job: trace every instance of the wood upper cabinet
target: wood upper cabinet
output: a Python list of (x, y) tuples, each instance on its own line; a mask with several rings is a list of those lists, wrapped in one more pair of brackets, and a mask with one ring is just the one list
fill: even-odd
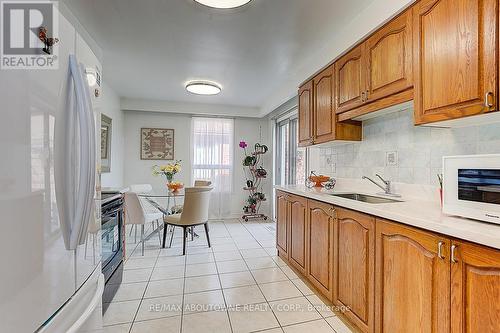
[(335, 240), (334, 271), (334, 302), (339, 306), (347, 307), (345, 314), (362, 332), (374, 332), (374, 293), (375, 271), (374, 265), (375, 257), (375, 218), (369, 215), (341, 208), (336, 208), (337, 221), (335, 225)]
[(312, 130), (313, 112), (313, 84), (311, 80), (299, 88), (298, 97), (298, 113), (299, 119), (298, 142), (299, 146), (307, 146), (312, 144), (313, 136)]
[(357, 107), (363, 104), (366, 92), (365, 48), (365, 44), (361, 44), (353, 49), (335, 62), (336, 93), (335, 102), (335, 107), (336, 113), (341, 113)]
[[(376, 228), (376, 260), (375, 325), (377, 333), (383, 332), (390, 333), (396, 332), (415, 333), (450, 332), (450, 275), (449, 252), (450, 241), (434, 234), (377, 219)], [(441, 248), (440, 254), (438, 248)]]
[(277, 230), (276, 235), (276, 241), (278, 249), (281, 255), (288, 257), (288, 234), (289, 224), (288, 222), (289, 218), (287, 194), (278, 190), (276, 193), (276, 206), (277, 204), (276, 213), (276, 219), (277, 221), (276, 226)]
[(365, 102), (371, 102), (386, 97), (390, 96), (399, 92), (412, 88), (413, 84), (412, 57), (413, 48), (412, 41), (412, 10), (407, 10), (369, 37), (365, 43), (366, 61), (366, 89)]
[(414, 23), (413, 27), (415, 91), (415, 123), (421, 124), (463, 117), (495, 110), (498, 102), (498, 34), (497, 30), (499, 10), (497, 0), (422, 0), (415, 5), (413, 14)]
[(305, 274), (306, 268), (306, 243), (307, 199), (303, 197), (292, 195), (290, 195), (288, 200), (290, 205), (289, 226), (290, 230), (289, 235), (289, 262), (303, 274)]
[(327, 68), (315, 77), (313, 78), (314, 96), (314, 143), (317, 144), (335, 140), (336, 115), (333, 109), (334, 80), (333, 75), (333, 65)]
[(312, 200), (308, 200), (308, 214), (307, 219), (308, 223), (307, 262), (307, 268), (308, 280), (326, 297), (331, 301), (333, 296), (333, 251), (334, 243), (333, 239), (334, 211), (333, 206), (328, 204)]
[(339, 140), (360, 141), (362, 137), (362, 128), (360, 122), (352, 121), (339, 122), (336, 114), (334, 110), (334, 97), (335, 91), (334, 66), (331, 65), (306, 83), (301, 86), (299, 90), (299, 146), (306, 146), (323, 143), (335, 140)]
[(499, 251), (468, 243), (455, 241), (452, 245), (455, 249), (451, 267), (452, 272), (451, 276), (451, 333), (471, 333), (475, 332), (488, 333), (496, 333), (500, 332), (500, 256)]

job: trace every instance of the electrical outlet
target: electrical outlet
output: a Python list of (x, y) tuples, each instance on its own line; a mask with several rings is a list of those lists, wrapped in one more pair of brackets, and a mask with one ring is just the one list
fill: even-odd
[(386, 166), (398, 166), (398, 155), (397, 151), (394, 151), (390, 152), (386, 152)]

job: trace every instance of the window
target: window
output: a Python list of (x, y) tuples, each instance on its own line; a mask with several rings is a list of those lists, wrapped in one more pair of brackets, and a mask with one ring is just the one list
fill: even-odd
[(230, 213), (230, 195), (232, 191), (233, 163), (234, 122), (232, 119), (210, 118), (203, 118), (193, 117), (192, 122), (192, 171), (194, 180), (211, 180), (214, 187), (211, 198), (210, 207), (210, 213), (211, 217), (224, 217), (224, 215)]

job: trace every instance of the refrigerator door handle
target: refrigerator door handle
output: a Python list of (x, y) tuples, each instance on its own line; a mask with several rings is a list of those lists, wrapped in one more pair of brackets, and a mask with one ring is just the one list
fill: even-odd
[(89, 133), (87, 147), (89, 156), (87, 161), (88, 165), (86, 182), (87, 184), (87, 194), (85, 198), (85, 217), (78, 229), (78, 235), (76, 238), (79, 245), (84, 244), (86, 240), (89, 223), (94, 223), (95, 215), (94, 199), (95, 189), (96, 148), (96, 134), (94, 114), (89, 86), (86, 77), (84, 64), (80, 64), (80, 68), (81, 80), (83, 84), (83, 98), (86, 106), (85, 113), (87, 121), (88, 135)]
[[(75, 204), (74, 214), (72, 219), (73, 223), (69, 228), (69, 249), (73, 250), (77, 248), (79, 242), (80, 230), (87, 216), (87, 202), (89, 181), (88, 177), (89, 173), (89, 139), (89, 133), (87, 111), (84, 86), (83, 77), (76, 58), (74, 55), (70, 55), (70, 70), (74, 82), (76, 97), (76, 109), (78, 117), (80, 140), (80, 150), (79, 171)], [(68, 191), (74, 191), (74, 188), (69, 188)], [(68, 187), (71, 184), (67, 183)]]

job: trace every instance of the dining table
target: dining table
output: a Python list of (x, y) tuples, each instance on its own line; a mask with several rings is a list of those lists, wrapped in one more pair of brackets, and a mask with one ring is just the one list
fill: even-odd
[[(165, 190), (163, 191), (154, 191), (150, 192), (138, 193), (139, 197), (144, 199), (155, 208), (159, 210), (164, 216), (175, 214), (179, 211), (177, 202), (184, 198), (186, 192), (182, 189), (176, 191)], [(163, 237), (162, 248), (166, 248), (166, 235), (168, 231), (164, 222), (147, 237), (150, 238), (153, 234), (160, 233), (163, 229)], [(192, 238), (199, 236), (193, 230), (188, 230)], [(173, 229), (172, 232), (172, 236), (170, 240), (170, 246), (172, 245), (173, 235)]]

